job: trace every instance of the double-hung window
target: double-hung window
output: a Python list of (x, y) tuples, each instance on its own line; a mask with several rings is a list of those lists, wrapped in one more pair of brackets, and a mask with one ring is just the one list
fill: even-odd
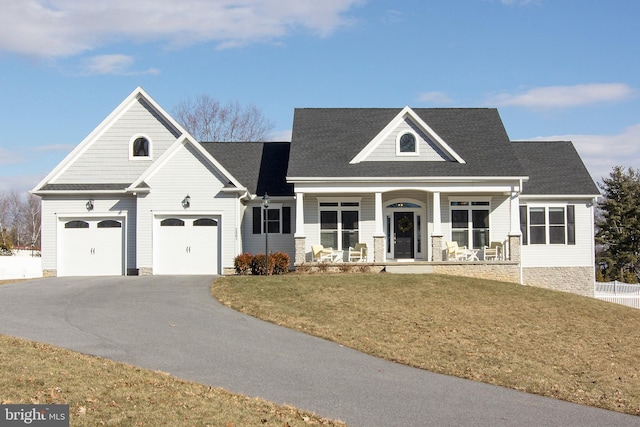
[(451, 226), (452, 241), (456, 241), (459, 246), (464, 246), (479, 249), (489, 244), (489, 234), (490, 230), (489, 223), (490, 201), (468, 201), (456, 200), (450, 202)]
[(520, 224), (522, 235), (522, 244), (528, 245), (562, 244), (575, 245), (575, 205), (559, 206), (532, 206), (522, 205), (520, 208)]
[(342, 200), (336, 201), (323, 199), (319, 201), (320, 237), (320, 243), (325, 247), (346, 250), (350, 247), (354, 247), (359, 241), (359, 228), (360, 206), (359, 200)]
[(253, 234), (260, 234), (267, 232), (270, 234), (279, 234), (277, 233), (287, 234), (291, 234), (291, 207), (273, 204), (267, 209), (257, 206), (253, 207)]

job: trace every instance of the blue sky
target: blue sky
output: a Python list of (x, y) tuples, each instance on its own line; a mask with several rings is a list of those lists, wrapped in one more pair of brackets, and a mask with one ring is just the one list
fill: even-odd
[(640, 168), (640, 3), (636, 0), (231, 0), (110, 0), (99, 2), (80, 0), (0, 0), (0, 192), (24, 191), (32, 187), (139, 85), (169, 112), (183, 99), (205, 93), (219, 100), (257, 105), (276, 125), (272, 139), (289, 140), (294, 107), (497, 107), (511, 139), (572, 140), (595, 180), (608, 175), (614, 165)]

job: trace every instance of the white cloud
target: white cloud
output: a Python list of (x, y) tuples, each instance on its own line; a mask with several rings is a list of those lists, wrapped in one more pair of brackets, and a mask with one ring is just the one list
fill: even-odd
[(451, 104), (452, 100), (446, 93), (438, 91), (428, 92), (422, 93), (418, 96), (417, 100), (420, 102), (427, 102), (433, 104)]
[(89, 58), (85, 61), (82, 73), (84, 75), (98, 75), (107, 74), (130, 75), (155, 74), (159, 73), (158, 69), (153, 68), (143, 71), (131, 71), (130, 68), (135, 61), (133, 57), (120, 54), (112, 54), (110, 55), (100, 55)]
[(615, 102), (632, 98), (636, 92), (632, 87), (622, 83), (592, 83), (570, 86), (550, 86), (534, 88), (520, 93), (502, 93), (492, 96), (486, 103), (496, 106), (513, 106), (537, 109), (554, 109), (583, 106), (606, 102)]
[(614, 135), (563, 135), (532, 138), (535, 140), (565, 140), (573, 141), (575, 147), (595, 181), (601, 181), (601, 177), (607, 177), (614, 166), (618, 166), (640, 168), (640, 146), (638, 143), (640, 140), (640, 123), (624, 129), (621, 133)]
[(321, 36), (329, 35), (338, 28), (351, 23), (346, 16), (347, 11), (364, 0), (196, 0), (111, 0), (107, 2), (98, 2), (83, 0), (22, 0), (3, 2), (0, 18), (0, 50), (41, 57), (61, 57), (74, 55), (116, 42), (127, 41), (145, 42), (162, 41), (171, 47), (179, 47), (204, 42), (214, 42), (219, 48), (273, 40), (283, 36), (293, 30), (302, 29)]
[(36, 152), (54, 152), (56, 151), (69, 152), (74, 148), (77, 146), (73, 144), (49, 144), (51, 145), (46, 145), (34, 147), (32, 150)]
[(0, 165), (7, 165), (20, 163), (24, 161), (24, 160), (17, 152), (8, 150), (0, 147)]
[(11, 192), (15, 192), (21, 194), (25, 193), (33, 188), (43, 177), (34, 175), (13, 175), (11, 176), (0, 176), (0, 194), (6, 194)]

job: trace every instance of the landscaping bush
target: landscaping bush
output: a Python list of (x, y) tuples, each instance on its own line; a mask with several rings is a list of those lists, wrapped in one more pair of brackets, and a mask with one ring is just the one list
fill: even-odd
[[(290, 258), (286, 253), (280, 252), (269, 254), (269, 274), (283, 274), (289, 271)], [(251, 272), (255, 275), (266, 275), (266, 258), (264, 254), (258, 254), (253, 257), (253, 261), (251, 265)]]
[(290, 263), (290, 259), (289, 255), (283, 252), (277, 252), (270, 255), (269, 260), (269, 265), (271, 274), (285, 274), (289, 272)]
[(251, 253), (244, 253), (235, 257), (234, 262), (234, 267), (236, 274), (242, 275), (246, 275), (251, 274), (252, 270), (252, 265), (254, 257)]

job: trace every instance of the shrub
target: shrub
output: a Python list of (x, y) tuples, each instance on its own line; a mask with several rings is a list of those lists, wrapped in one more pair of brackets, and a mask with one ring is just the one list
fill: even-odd
[(277, 252), (269, 255), (269, 265), (271, 274), (285, 274), (289, 272), (290, 263), (290, 259), (289, 255), (283, 252)]
[(252, 267), (254, 256), (249, 253), (244, 253), (235, 257), (234, 262), (234, 267), (236, 274), (243, 275), (249, 275), (252, 271)]
[[(290, 258), (286, 253), (280, 252), (269, 254), (269, 275), (278, 274), (283, 274), (289, 272)], [(253, 257), (251, 267), (251, 272), (255, 275), (266, 275), (266, 258), (264, 254), (259, 254)]]

